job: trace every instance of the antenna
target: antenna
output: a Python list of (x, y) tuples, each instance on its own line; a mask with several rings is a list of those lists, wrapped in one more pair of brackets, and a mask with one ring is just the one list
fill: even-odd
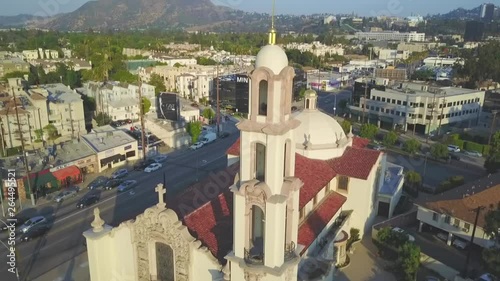
[(276, 41), (276, 31), (274, 27), (274, 23), (275, 9), (275, 0), (273, 0), (272, 12), (271, 19), (271, 28), (269, 34), (269, 45), (275, 45)]
[(272, 10), (271, 25), (271, 29), (274, 30), (274, 25), (275, 9), (275, 0), (273, 0)]

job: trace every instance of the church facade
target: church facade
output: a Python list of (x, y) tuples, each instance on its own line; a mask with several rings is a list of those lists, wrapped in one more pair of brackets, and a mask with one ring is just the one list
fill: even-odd
[[(165, 200), (163, 184), (157, 186), (159, 204), (148, 209), (134, 220), (124, 222), (114, 229), (101, 220), (97, 208), (92, 228), (85, 232), (92, 281), (195, 281), (202, 280), (267, 281), (332, 280), (335, 267), (345, 261), (347, 239), (351, 228), (359, 229), (361, 234), (368, 230), (377, 214), (380, 192), (383, 186), (389, 184), (385, 155), (379, 151), (367, 149), (368, 140), (359, 138), (350, 133), (346, 134), (335, 120), (317, 109), (317, 94), (311, 90), (306, 92), (305, 109), (296, 115), (291, 112), (294, 69), (290, 67), (285, 52), (272, 43), (262, 48), (257, 56), (254, 69), (250, 75), (249, 118), (237, 124), (241, 137), (228, 151), (228, 167), (191, 187), (178, 196)], [(395, 188), (391, 196), (398, 196), (402, 185), (402, 178), (390, 181)]]

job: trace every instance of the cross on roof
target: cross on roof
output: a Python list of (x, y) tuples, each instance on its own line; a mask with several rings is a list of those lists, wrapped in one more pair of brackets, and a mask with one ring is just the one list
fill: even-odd
[(157, 207), (161, 208), (165, 208), (166, 207), (166, 203), (164, 201), (164, 194), (166, 194), (166, 190), (164, 189), (164, 185), (162, 184), (158, 184), (155, 190), (158, 194), (159, 202), (157, 205)]

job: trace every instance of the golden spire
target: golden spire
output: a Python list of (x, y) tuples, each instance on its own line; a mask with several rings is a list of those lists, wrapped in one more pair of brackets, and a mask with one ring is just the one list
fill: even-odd
[(275, 45), (276, 41), (276, 31), (274, 27), (274, 23), (275, 9), (275, 0), (273, 0), (272, 12), (271, 21), (271, 28), (269, 32), (269, 44), (271, 45)]

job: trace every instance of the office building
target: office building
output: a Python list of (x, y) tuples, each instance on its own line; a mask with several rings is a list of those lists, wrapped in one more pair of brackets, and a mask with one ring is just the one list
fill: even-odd
[(425, 33), (410, 32), (408, 33), (401, 33), (397, 31), (383, 31), (381, 32), (356, 32), (355, 35), (356, 38), (362, 40), (390, 41), (420, 42), (425, 41)]
[(484, 23), (476, 21), (470, 21), (466, 23), (466, 24), (464, 36), (464, 41), (468, 42), (472, 41), (473, 42), (479, 42), (483, 40), (484, 32)]
[[(220, 105), (224, 108), (231, 110), (235, 112), (243, 113), (248, 114), (249, 83), (250, 79), (246, 74), (233, 74), (219, 77), (219, 97)], [(211, 94), (210, 99), (215, 106), (217, 98), (217, 77), (213, 81), (213, 85)]]
[(495, 9), (495, 5), (490, 3), (486, 3), (481, 5), (480, 19), (485, 22), (491, 22), (494, 18)]

